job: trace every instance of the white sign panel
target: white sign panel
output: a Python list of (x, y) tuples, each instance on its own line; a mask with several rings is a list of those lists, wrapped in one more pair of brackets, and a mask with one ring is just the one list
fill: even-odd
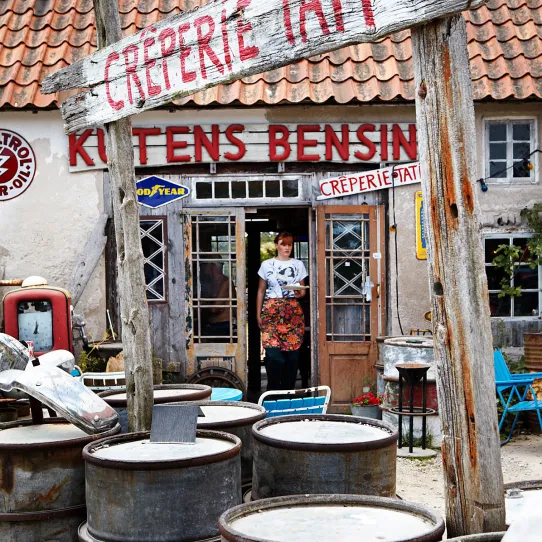
[(358, 174), (349, 174), (334, 178), (326, 179), (320, 181), (320, 195), (316, 198), (320, 200), (346, 196), (413, 184), (421, 182), (421, 168), (419, 162), (409, 164), (394, 166), (370, 171)]
[(89, 87), (93, 89), (69, 98), (62, 106), (62, 113), (69, 133), (142, 112), (210, 87), (274, 69), (310, 56), (328, 52), (350, 44), (375, 41), (388, 34), (481, 5), (483, 0), (214, 0), (197, 9), (168, 18), (95, 53), (47, 77), (42, 84), (42, 93)]

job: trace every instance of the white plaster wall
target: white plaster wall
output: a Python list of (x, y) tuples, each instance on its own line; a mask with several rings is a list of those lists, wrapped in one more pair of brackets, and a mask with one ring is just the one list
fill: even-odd
[[(7, 279), (23, 279), (31, 275), (44, 276), (52, 286), (67, 287), (77, 262), (103, 208), (102, 194), (103, 173), (99, 171), (70, 174), (68, 170), (68, 137), (64, 134), (60, 111), (36, 112), (0, 112), (0, 127), (18, 133), (30, 143), (36, 156), (37, 168), (33, 182), (22, 195), (17, 198), (0, 203), (0, 275)], [(88, 332), (95, 338), (102, 338), (105, 330), (105, 286), (104, 263), (102, 259), (92, 276), (74, 312), (84, 314)], [(8, 288), (0, 288), (0, 297), (7, 293)]]

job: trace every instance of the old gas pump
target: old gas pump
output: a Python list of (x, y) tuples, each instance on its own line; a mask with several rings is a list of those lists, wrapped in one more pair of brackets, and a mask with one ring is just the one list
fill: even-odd
[(73, 341), (71, 311), (71, 298), (69, 292), (63, 289), (49, 286), (46, 280), (40, 277), (30, 277), (23, 281), (22, 286), (6, 294), (3, 299), (4, 328), (5, 333), (19, 340), (33, 343), (35, 356), (39, 356), (47, 352), (55, 350), (66, 350), (73, 353)]

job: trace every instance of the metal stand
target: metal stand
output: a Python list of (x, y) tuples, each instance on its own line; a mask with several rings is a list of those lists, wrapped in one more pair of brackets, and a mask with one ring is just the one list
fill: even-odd
[[(426, 450), (427, 416), (435, 413), (434, 409), (428, 409), (426, 396), (427, 384), (427, 375), (430, 365), (422, 363), (403, 363), (395, 365), (399, 373), (398, 400), (398, 407), (390, 410), (398, 416), (399, 428), (398, 426), (399, 438), (398, 447), (402, 449), (403, 445), (402, 439), (403, 435), (403, 416), (409, 416), (409, 453), (412, 454), (414, 449), (413, 443), (414, 423), (414, 416), (422, 416), (422, 438), (421, 446), (422, 450)], [(422, 405), (421, 409), (414, 406), (414, 387), (422, 380)], [(403, 406), (403, 380), (409, 385), (409, 401), (408, 410), (404, 410)]]

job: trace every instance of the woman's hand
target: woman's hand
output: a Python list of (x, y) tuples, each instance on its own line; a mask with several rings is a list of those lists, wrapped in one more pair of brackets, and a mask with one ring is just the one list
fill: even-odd
[(256, 318), (258, 327), (261, 331), (261, 317), (258, 316), (258, 317)]
[(299, 299), (305, 296), (306, 292), (305, 290), (297, 290), (295, 291), (294, 292), (294, 297)]

